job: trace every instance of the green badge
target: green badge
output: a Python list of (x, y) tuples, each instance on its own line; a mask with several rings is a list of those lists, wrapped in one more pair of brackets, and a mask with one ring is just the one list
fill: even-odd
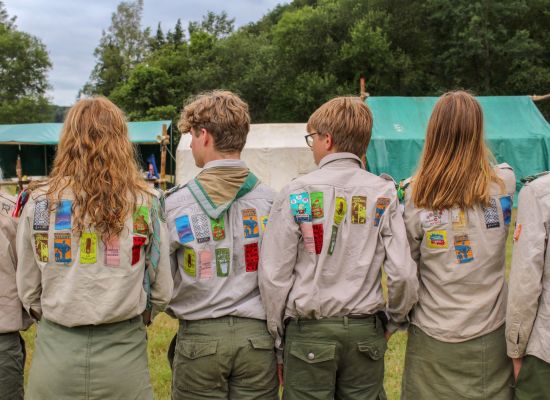
[(214, 219), (210, 218), (213, 237), (214, 241), (219, 241), (225, 239), (225, 228), (224, 219), (221, 215), (218, 219)]
[(148, 233), (149, 211), (147, 207), (143, 206), (138, 206), (133, 216), (133, 230), (134, 234), (147, 235)]
[(345, 198), (341, 197), (336, 197), (335, 205), (334, 222), (338, 226), (344, 219), (346, 215), (347, 209), (347, 203)]
[(183, 266), (184, 272), (188, 275), (192, 277), (196, 277), (196, 254), (194, 250), (192, 248), (188, 247), (184, 247), (183, 258)]
[(332, 255), (334, 250), (335, 245), (338, 231), (338, 227), (334, 225), (332, 227), (331, 238), (329, 247), (328, 252), (329, 255)]
[(324, 214), (324, 209), (323, 192), (312, 192), (310, 195), (312, 211), (312, 214), (313, 218), (323, 218)]
[(229, 273), (230, 263), (230, 248), (217, 248), (215, 251), (216, 263), (217, 277), (227, 277)]

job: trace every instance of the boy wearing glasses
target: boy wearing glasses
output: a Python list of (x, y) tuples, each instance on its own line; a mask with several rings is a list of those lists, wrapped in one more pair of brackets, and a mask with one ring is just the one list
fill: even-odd
[[(268, 329), (275, 338), (278, 349), (284, 349), (284, 397), (289, 400), (347, 398), (364, 400), (383, 398), (384, 356), (389, 336), (399, 328), (405, 328), (408, 322), (407, 315), (416, 301), (418, 284), (415, 264), (411, 258), (405, 230), (393, 182), (364, 171), (362, 160), (371, 137), (372, 116), (368, 107), (355, 97), (338, 97), (324, 104), (312, 114), (308, 121), (306, 141), (312, 149), (314, 159), (319, 169), (296, 179), (284, 188), (274, 201), (261, 250), (259, 277), (260, 292), (266, 309)], [(381, 267), (383, 263), (388, 277), (388, 303), (384, 300), (381, 282)]]

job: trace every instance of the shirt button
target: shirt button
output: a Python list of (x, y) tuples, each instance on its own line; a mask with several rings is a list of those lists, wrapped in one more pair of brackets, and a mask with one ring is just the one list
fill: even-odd
[(308, 359), (310, 360), (314, 360), (315, 358), (315, 357), (314, 353), (309, 353), (307, 356)]

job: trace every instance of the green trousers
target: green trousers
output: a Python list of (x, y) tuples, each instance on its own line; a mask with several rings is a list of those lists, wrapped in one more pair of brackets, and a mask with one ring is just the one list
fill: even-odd
[(0, 334), (0, 399), (23, 400), (23, 374), (25, 361), (24, 350), (24, 344), (18, 332)]
[(442, 342), (431, 337), (416, 326), (412, 325), (409, 329), (401, 396), (402, 400), (436, 399), (501, 400), (511, 400), (513, 396), (513, 376), (512, 361), (507, 357), (504, 330), (504, 325), (495, 331), (477, 338), (458, 343)]
[(267, 330), (265, 321), (228, 316), (220, 318), (195, 321), (180, 321), (173, 362), (172, 400), (215, 400), (219, 399), (244, 400), (278, 400), (278, 384), (276, 372), (276, 361), (274, 349), (274, 342)]
[(284, 390), (283, 399), (288, 400), (370, 400), (387, 399), (383, 388), (384, 370), (384, 356), (387, 348), (387, 344), (381, 322), (376, 316), (371, 316), (360, 319), (344, 317), (317, 320), (291, 320), (286, 329), (284, 351)]
[(536, 357), (528, 355), (523, 360), (515, 390), (515, 399), (520, 400), (550, 400), (550, 364)]

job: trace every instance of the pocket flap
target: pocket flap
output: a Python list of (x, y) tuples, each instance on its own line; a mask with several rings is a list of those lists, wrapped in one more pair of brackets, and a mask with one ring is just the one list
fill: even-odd
[(248, 338), (251, 344), (254, 349), (270, 350), (274, 350), (274, 341), (272, 337), (270, 336), (260, 336), (256, 337)]
[(195, 359), (211, 355), (216, 354), (218, 341), (217, 340), (205, 341), (192, 341), (182, 341), (181, 351), (182, 355), (190, 359)]
[(294, 341), (290, 343), (290, 354), (307, 363), (311, 364), (323, 362), (335, 359), (336, 344), (329, 342), (328, 343), (298, 342)]
[(384, 357), (385, 353), (387, 349), (387, 342), (385, 338), (383, 338), (376, 340), (370, 340), (359, 342), (357, 344), (359, 352), (368, 354), (368, 355), (372, 360), (376, 361)]

